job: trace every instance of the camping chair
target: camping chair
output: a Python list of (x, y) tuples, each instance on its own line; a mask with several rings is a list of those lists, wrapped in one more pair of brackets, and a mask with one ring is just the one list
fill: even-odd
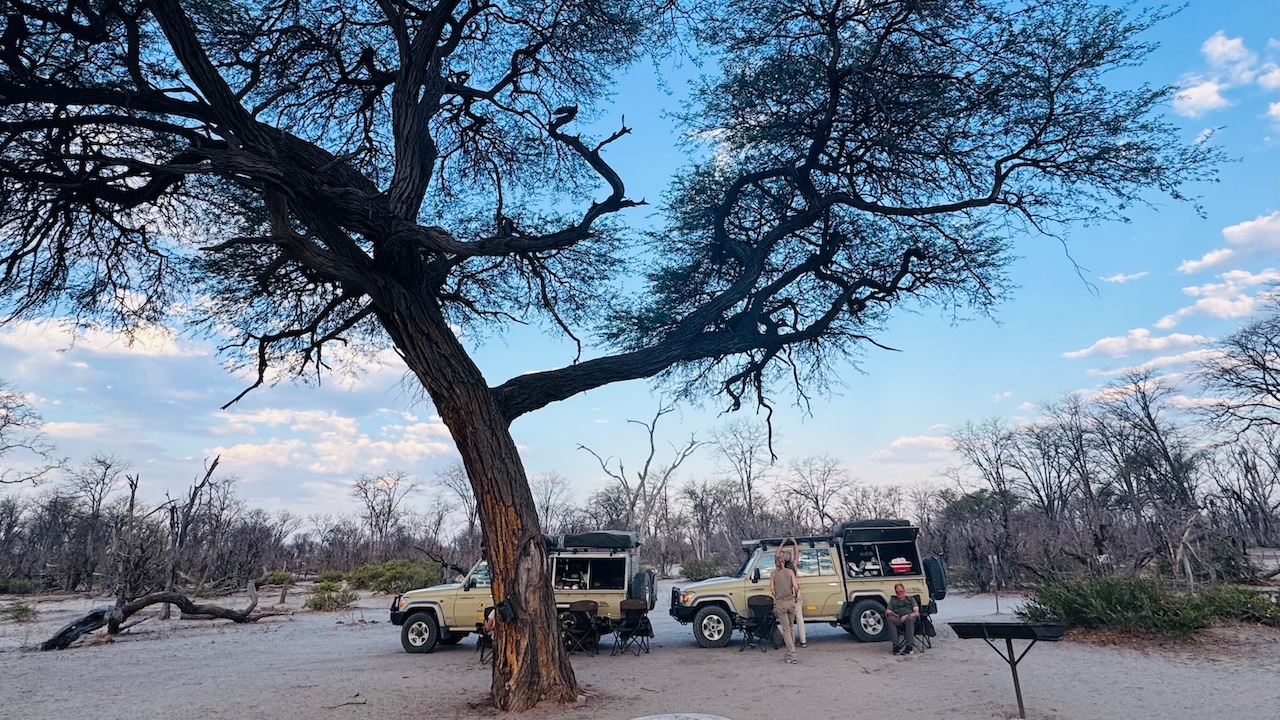
[(485, 663), (491, 661), (494, 647), (492, 634), (494, 621), (493, 615), (495, 608), (491, 606), (484, 610), (484, 622), (477, 626), (477, 649), (479, 656), (479, 663)]
[(773, 611), (774, 600), (770, 595), (751, 595), (747, 600), (750, 615), (741, 619), (739, 625), (744, 635), (743, 644), (740, 648), (740, 652), (748, 647), (758, 647), (762, 651), (766, 650), (762, 642), (766, 640), (775, 648), (774, 635), (777, 628), (777, 621)]
[(933, 647), (931, 637), (936, 636), (936, 630), (930, 616), (935, 613), (937, 609), (936, 603), (931, 601), (928, 605), (921, 605), (919, 616), (915, 624), (913, 642), (915, 651), (922, 652)]
[(630, 599), (621, 601), (619, 606), (623, 616), (622, 620), (613, 626), (614, 640), (611, 655), (631, 651), (637, 656), (642, 652), (649, 653), (649, 639), (653, 637), (653, 631), (648, 615), (648, 602), (644, 599)]
[(596, 614), (598, 610), (598, 602), (590, 600), (580, 600), (570, 604), (567, 611), (560, 614), (563, 639), (567, 652), (584, 651), (591, 655), (595, 655), (598, 645), (600, 632), (596, 620)]

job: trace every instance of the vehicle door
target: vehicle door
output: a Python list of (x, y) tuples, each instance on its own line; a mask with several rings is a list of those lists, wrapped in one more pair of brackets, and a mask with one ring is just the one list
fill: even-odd
[(830, 547), (821, 546), (812, 548), (801, 547), (796, 565), (797, 578), (803, 604), (803, 614), (806, 620), (834, 618), (839, 610), (843, 594), (841, 580), (835, 570), (836, 564)]
[(482, 560), (476, 564), (468, 575), (455, 598), (454, 606), (442, 608), (446, 624), (452, 627), (474, 629), (476, 625), (484, 623), (484, 610), (493, 604), (489, 569), (486, 561)]

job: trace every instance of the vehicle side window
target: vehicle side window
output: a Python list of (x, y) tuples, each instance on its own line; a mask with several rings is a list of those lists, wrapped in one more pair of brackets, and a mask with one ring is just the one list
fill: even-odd
[(626, 581), (627, 561), (625, 557), (615, 558), (597, 558), (590, 560), (589, 583), (592, 590), (620, 590), (625, 589)]
[(813, 576), (834, 574), (829, 550), (825, 548), (816, 548), (812, 549), (801, 549), (796, 568), (798, 576)]
[(489, 570), (486, 562), (480, 562), (472, 570), (468, 578), (473, 581), (473, 587), (491, 587), (491, 580)]

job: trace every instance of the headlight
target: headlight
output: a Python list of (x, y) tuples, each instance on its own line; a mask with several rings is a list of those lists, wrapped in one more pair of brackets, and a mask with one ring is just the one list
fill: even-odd
[(696, 594), (692, 592), (686, 592), (681, 594), (680, 599), (681, 605), (688, 605), (695, 598)]

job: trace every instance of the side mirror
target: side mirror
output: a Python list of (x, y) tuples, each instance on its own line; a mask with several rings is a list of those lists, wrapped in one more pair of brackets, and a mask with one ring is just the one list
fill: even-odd
[(471, 590), (472, 588), (476, 586), (476, 582), (473, 577), (469, 577), (463, 582), (462, 590), (467, 591)]
[(750, 578), (752, 583), (758, 583), (761, 578), (761, 573), (759, 567), (752, 570)]

